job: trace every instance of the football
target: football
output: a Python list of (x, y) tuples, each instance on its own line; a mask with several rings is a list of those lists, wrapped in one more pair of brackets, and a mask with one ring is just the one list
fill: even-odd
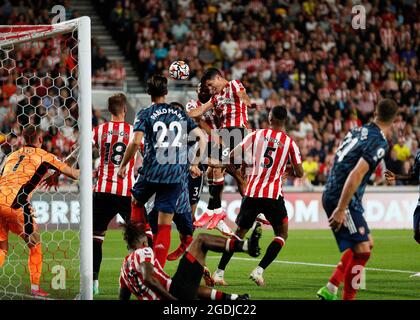
[(170, 75), (173, 79), (180, 80), (184, 80), (188, 79), (189, 75), (189, 67), (187, 63), (183, 61), (174, 61), (169, 68), (169, 71)]

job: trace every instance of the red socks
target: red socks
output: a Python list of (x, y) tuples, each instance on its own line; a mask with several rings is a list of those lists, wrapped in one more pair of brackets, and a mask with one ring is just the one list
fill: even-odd
[(329, 281), (331, 283), (337, 287), (339, 287), (342, 282), (343, 283), (345, 270), (348, 263), (352, 258), (353, 256), (353, 252), (351, 249), (347, 249), (342, 256), (342, 257)]
[(343, 296), (343, 300), (352, 300), (355, 298), (358, 288), (359, 290), (361, 274), (370, 256), (370, 252), (365, 253), (353, 253), (352, 258), (347, 265), (344, 275), (345, 275)]
[(138, 206), (133, 202), (131, 202), (131, 221), (139, 222), (145, 224), (147, 224), (147, 218), (146, 220), (145, 210), (144, 206), (140, 207)]
[(165, 225), (159, 224), (158, 226), (158, 230), (157, 234), (154, 239), (154, 248), (153, 248), (155, 255), (155, 257), (159, 262), (162, 268), (165, 266), (168, 253), (170, 245), (171, 238), (171, 225)]
[(151, 229), (146, 216), (145, 208), (144, 206), (140, 207), (138, 206), (133, 202), (131, 202), (131, 221), (136, 222), (138, 222), (144, 224), (147, 237), (148, 237), (149, 246), (153, 245), (153, 235), (151, 231)]

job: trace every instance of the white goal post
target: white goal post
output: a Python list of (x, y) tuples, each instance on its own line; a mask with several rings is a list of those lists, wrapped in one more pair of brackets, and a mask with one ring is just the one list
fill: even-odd
[[(0, 29), (5, 31), (0, 32), (0, 50), (7, 50), (3, 48), (11, 47), (27, 42), (57, 37), (61, 34), (74, 33), (77, 29), (77, 47), (78, 52), (77, 65), (77, 83), (78, 95), (77, 102), (79, 118), (77, 120), (79, 131), (79, 137), (78, 142), (80, 146), (79, 162), (80, 172), (79, 188), (80, 192), (80, 211), (79, 232), (80, 246), (79, 250), (80, 264), (80, 286), (78, 298), (85, 300), (93, 300), (92, 283), (92, 263), (93, 259), (92, 238), (92, 138), (92, 126), (91, 57), (91, 20), (87, 16), (52, 25), (26, 26), (0, 26)], [(3, 68), (3, 61), (0, 67)]]

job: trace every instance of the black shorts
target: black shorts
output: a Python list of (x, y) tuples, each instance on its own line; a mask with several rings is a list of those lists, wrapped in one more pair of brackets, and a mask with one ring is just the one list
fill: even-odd
[(130, 220), (131, 214), (131, 197), (127, 196), (121, 196), (113, 194), (107, 193), (103, 193), (93, 192), (93, 231), (106, 231), (111, 220), (119, 213), (126, 222)]
[(415, 210), (413, 217), (413, 222), (414, 238), (419, 244), (420, 242), (420, 206), (418, 205)]
[(190, 205), (197, 204), (199, 201), (201, 196), (203, 184), (203, 176), (205, 172), (206, 171), (204, 171), (202, 176), (201, 176), (194, 178), (190, 175), (189, 176), (189, 186), (188, 184), (189, 190), (189, 199)]
[(278, 199), (260, 198), (254, 198), (245, 196), (242, 201), (239, 214), (236, 219), (236, 224), (242, 229), (250, 229), (253, 225), (258, 214), (263, 213), (272, 226), (275, 227), (281, 226), (283, 224), (288, 221), (287, 211), (285, 205), (284, 199), (280, 196)]
[(176, 272), (172, 280), (169, 292), (175, 297), (180, 300), (196, 300), (197, 296), (198, 288), (199, 288), (203, 273), (203, 267), (192, 255), (188, 253), (184, 254), (180, 261)]

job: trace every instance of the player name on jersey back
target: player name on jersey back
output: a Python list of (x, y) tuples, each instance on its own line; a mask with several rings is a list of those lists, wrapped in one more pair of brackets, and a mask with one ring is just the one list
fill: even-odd
[(282, 189), (282, 176), (286, 168), (287, 162), (290, 160), (295, 167), (302, 162), (299, 149), (297, 145), (288, 135), (283, 132), (270, 129), (264, 129), (262, 130), (257, 130), (247, 135), (241, 144), (242, 148), (245, 152), (246, 159), (252, 160), (247, 162), (252, 166), (249, 176), (245, 195), (249, 197), (278, 199), (279, 196), (283, 196)]
[(134, 167), (135, 159), (130, 160), (128, 166), (128, 174), (123, 180), (116, 175), (133, 132), (133, 127), (129, 124), (125, 122), (118, 122), (110, 121), (96, 127), (93, 132), (93, 141), (98, 149), (100, 157), (100, 162), (98, 170), (98, 179), (94, 189), (95, 192), (111, 193), (122, 196), (131, 196), (131, 190), (134, 180)]
[(185, 111), (169, 104), (163, 103), (152, 105), (139, 111), (134, 122), (134, 131), (144, 132), (144, 148), (143, 173), (146, 181), (156, 183), (180, 183), (183, 177), (184, 167), (188, 162), (188, 147), (189, 133), (197, 127), (194, 121), (188, 117)]

